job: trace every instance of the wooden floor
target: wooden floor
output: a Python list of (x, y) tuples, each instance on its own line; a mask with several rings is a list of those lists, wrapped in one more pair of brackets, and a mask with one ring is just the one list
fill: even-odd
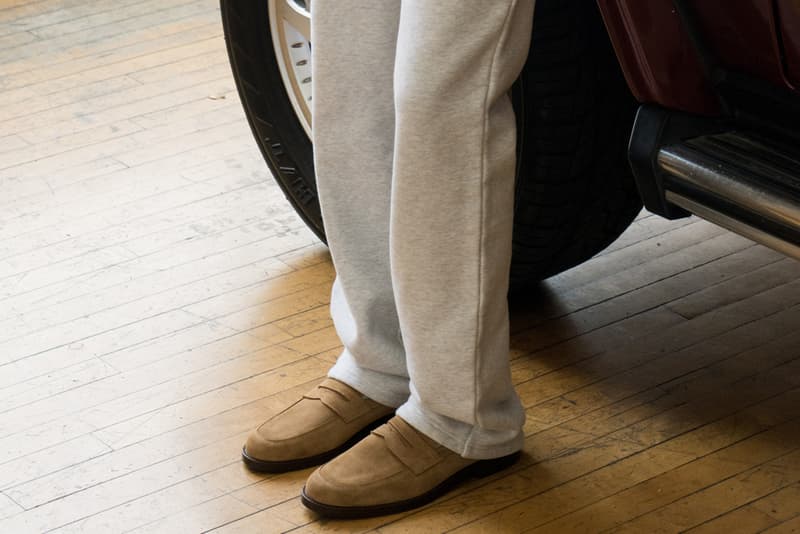
[(340, 349), (327, 312), (332, 269), (326, 249), (304, 228), (269, 177), (244, 120), (227, 64), (216, 2), (212, 0), (0, 0), (0, 532), (358, 532), (376, 529), (382, 532), (800, 532), (800, 264), (697, 219), (672, 222), (643, 215), (615, 245), (593, 260), (544, 284), (541, 291), (514, 304), (513, 377), (527, 409), (525, 456), (504, 475), (469, 483), (426, 509), (398, 516), (344, 523), (319, 521), (296, 497), (309, 471), (270, 476), (251, 475), (238, 460), (247, 431), (320, 380)]

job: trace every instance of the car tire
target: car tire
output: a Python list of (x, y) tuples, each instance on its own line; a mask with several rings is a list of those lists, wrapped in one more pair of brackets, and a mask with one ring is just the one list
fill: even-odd
[[(513, 293), (583, 262), (609, 245), (626, 229), (642, 207), (627, 159), (627, 143), (637, 106), (622, 75), (596, 4), (585, 0), (537, 0), (529, 58), (512, 92), (518, 127), (518, 160), (511, 278)], [(231, 66), (245, 113), (269, 168), (297, 213), (317, 236), (324, 241), (324, 227), (319, 207), (313, 167), (313, 148), (307, 129), (292, 104), (282, 76), (270, 26), (268, 2), (221, 0), (222, 19)]]

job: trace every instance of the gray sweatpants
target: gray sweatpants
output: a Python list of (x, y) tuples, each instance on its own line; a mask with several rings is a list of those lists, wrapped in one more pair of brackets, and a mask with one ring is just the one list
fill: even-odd
[(509, 454), (522, 448), (524, 413), (510, 378), (507, 294), (512, 232), (516, 136), (514, 115), (507, 92), (526, 61), (535, 0), (312, 0), (313, 131), (316, 169), (322, 211), (337, 277), (332, 290), (331, 314), (345, 349), (329, 374), (381, 403), (399, 407), (397, 413), (418, 430), (467, 458), (490, 458)]

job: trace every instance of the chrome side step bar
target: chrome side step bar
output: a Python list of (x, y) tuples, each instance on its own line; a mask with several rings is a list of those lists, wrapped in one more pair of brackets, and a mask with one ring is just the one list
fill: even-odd
[(769, 247), (777, 251), (800, 260), (800, 247), (785, 240), (781, 239), (740, 221), (680, 195), (667, 191), (666, 196), (668, 201), (700, 217), (738, 234)]
[(800, 153), (797, 148), (746, 133), (726, 132), (697, 137), (660, 148), (656, 155), (656, 165), (661, 176), (663, 197), (667, 202), (795, 258), (800, 259)]

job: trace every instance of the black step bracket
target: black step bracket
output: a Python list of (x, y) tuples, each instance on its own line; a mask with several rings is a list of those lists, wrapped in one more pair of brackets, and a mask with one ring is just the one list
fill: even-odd
[(662, 147), (705, 135), (723, 132), (730, 128), (728, 122), (722, 119), (709, 118), (668, 110), (656, 105), (644, 104), (638, 110), (629, 144), (629, 159), (639, 192), (645, 206), (650, 211), (669, 219), (687, 218), (691, 213), (667, 202), (664, 184), (664, 175), (658, 165), (658, 154)]

